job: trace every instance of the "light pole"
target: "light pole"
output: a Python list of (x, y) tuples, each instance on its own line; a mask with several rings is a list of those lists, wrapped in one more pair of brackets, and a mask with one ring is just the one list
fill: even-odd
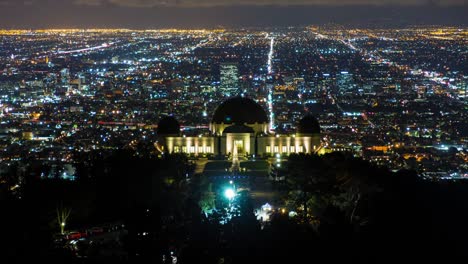
[(234, 180), (230, 180), (229, 182), (231, 186), (232, 184), (234, 192), (236, 192), (236, 187), (234, 182), (232, 181)]

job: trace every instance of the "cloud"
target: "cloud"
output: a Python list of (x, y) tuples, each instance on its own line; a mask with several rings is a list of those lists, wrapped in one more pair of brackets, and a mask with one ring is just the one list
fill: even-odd
[[(429, 0), (423, 5), (397, 5), (395, 0), (387, 0), (394, 6), (380, 5), (366, 6), (350, 4), (357, 2), (352, 0), (343, 1), (331, 0), (334, 5), (329, 5), (330, 1), (318, 0), (309, 1), (303, 0), (265, 0), (253, 2), (248, 0), (233, 1), (225, 0), (219, 0), (213, 5), (214, 0), (180, 0), (170, 5), (166, 2), (156, 1), (148, 1), (74, 0), (0, 0), (0, 28), (127, 28), (144, 29), (167, 28), (200, 28), (225, 27), (280, 26), (298, 26), (333, 23), (363, 27), (373, 26), (384, 27), (404, 27), (410, 25), (437, 25), (464, 26), (468, 25), (467, 6), (437, 6), (438, 2), (448, 3), (443, 0), (434, 0), (436, 5), (430, 4)], [(358, 0), (363, 4), (370, 0)], [(308, 5), (299, 5), (306, 1)]]
[(456, 6), (468, 6), (468, 0), (0, 0), (0, 6), (18, 6), (45, 5), (49, 6), (54, 5), (67, 5), (71, 4), (82, 6), (113, 6), (142, 8), (155, 7), (160, 7), (164, 6), (171, 7), (212, 7), (235, 6), (310, 6), (314, 5), (323, 6), (340, 6), (359, 5), (382, 6), (392, 5), (399, 6), (420, 6), (425, 5)]
[(74, 3), (77, 5), (82, 5), (95, 6), (99, 6), (103, 4), (103, 1), (101, 0), (76, 0)]
[(75, 0), (75, 4), (82, 5), (98, 6), (108, 4), (129, 7), (138, 7), (142, 8), (147, 7), (170, 6), (185, 7), (205, 7), (228, 6), (291, 6), (312, 5), (331, 6), (354, 5), (368, 5), (381, 6), (386, 5), (413, 6), (435, 4), (446, 6), (461, 5), (467, 5), (468, 0), (394, 0)]

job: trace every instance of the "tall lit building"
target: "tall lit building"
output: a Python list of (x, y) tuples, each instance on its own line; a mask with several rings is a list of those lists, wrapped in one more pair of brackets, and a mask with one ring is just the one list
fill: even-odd
[(60, 72), (61, 79), (61, 83), (64, 85), (68, 85), (70, 81), (70, 72), (68, 68), (63, 68)]
[(353, 74), (351, 74), (346, 71), (343, 71), (339, 73), (341, 74), (337, 74), (336, 78), (336, 82), (338, 87), (341, 91), (348, 91), (352, 90), (356, 86), (353, 79)]
[(238, 94), (239, 92), (239, 79), (238, 68), (237, 64), (233, 63), (221, 63), (220, 68), (220, 91), (225, 95), (229, 97), (229, 96), (233, 96)]

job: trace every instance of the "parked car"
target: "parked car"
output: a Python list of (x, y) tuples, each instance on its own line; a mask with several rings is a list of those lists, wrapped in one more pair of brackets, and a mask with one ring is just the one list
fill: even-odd
[(104, 229), (101, 227), (95, 227), (91, 228), (91, 233), (92, 235), (96, 235), (104, 233)]
[(79, 239), (83, 236), (82, 235), (81, 233), (76, 231), (71, 231), (73, 232), (69, 232), (66, 236), (67, 239), (70, 240), (74, 240)]

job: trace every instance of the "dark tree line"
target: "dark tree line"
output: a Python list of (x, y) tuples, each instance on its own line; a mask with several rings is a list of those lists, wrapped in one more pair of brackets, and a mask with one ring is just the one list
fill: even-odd
[(333, 153), (322, 156), (308, 155), (291, 155), (288, 161), (288, 183), (282, 187), (286, 204), (289, 208), (297, 211), (299, 215), (292, 221), (295, 226), (311, 226), (319, 241), (327, 241), (320, 246), (328, 245), (322, 252), (342, 250), (349, 253), (345, 259), (377, 261), (385, 258), (399, 260), (408, 258), (421, 260), (433, 260), (439, 257), (447, 260), (468, 255), (463, 249), (468, 244), (464, 238), (468, 232), (465, 223), (468, 219), (468, 183), (464, 181), (455, 182), (433, 181), (424, 180), (413, 171), (402, 170), (394, 174), (385, 168), (375, 166), (364, 160), (341, 153)]
[[(109, 156), (94, 152), (77, 158), (77, 180), (72, 182), (58, 179), (40, 179), (36, 174), (39, 165), (30, 166), (23, 173), (12, 167), (11, 173), (21, 173), (25, 176), (21, 199), (3, 194), (0, 199), (2, 236), (4, 253), (1, 257), (19, 262), (32, 259), (74, 263), (98, 263), (105, 260), (91, 257), (85, 260), (75, 258), (66, 252), (52, 247), (53, 234), (59, 231), (56, 215), (57, 204), (72, 210), (66, 227), (70, 229), (111, 221), (123, 220), (129, 233), (123, 240), (128, 259), (106, 259), (116, 263), (162, 263), (162, 257), (172, 251), (178, 255), (178, 263), (297, 263), (345, 261), (350, 262), (379, 262), (387, 260), (402, 261), (409, 259), (420, 261), (464, 257), (466, 252), (468, 230), (465, 226), (468, 221), (468, 187), (466, 182), (436, 182), (423, 180), (411, 171), (391, 172), (385, 168), (377, 167), (361, 159), (337, 152), (323, 156), (305, 155), (291, 155), (286, 166), (286, 182), (276, 186), (283, 194), (284, 208), (298, 213), (294, 218), (281, 211), (274, 212), (270, 223), (262, 227), (254, 215), (249, 192), (238, 195), (241, 213), (222, 226), (217, 215), (206, 217), (201, 207), (210, 207), (218, 197), (207, 197), (211, 187), (206, 178), (192, 175), (193, 166), (185, 155), (169, 155), (161, 157), (135, 155), (132, 151), (119, 151)], [(148, 232), (147, 236), (141, 237), (141, 232)]]
[[(41, 164), (35, 161), (29, 161), (24, 167), (21, 196), (12, 196), (8, 190), (9, 186), (7, 181), (1, 183), (0, 206), (3, 212), (0, 223), (5, 231), (2, 236), (5, 253), (0, 259), (24, 261), (32, 257), (39, 259), (61, 258), (70, 254), (54, 248), (53, 240), (55, 235), (60, 232), (60, 225), (57, 221), (57, 208), (62, 207), (71, 210), (66, 226), (66, 230), (76, 230), (104, 223), (123, 221), (131, 231), (126, 239), (125, 248), (131, 252), (136, 244), (132, 242), (133, 228), (144, 228), (147, 232), (151, 231), (153, 237), (160, 236), (162, 223), (160, 219), (171, 219), (174, 223), (187, 216), (185, 205), (188, 198), (188, 185), (187, 178), (194, 168), (183, 155), (167, 155), (161, 158), (150, 156), (140, 157), (131, 151), (122, 150), (107, 156), (98, 152), (76, 157), (77, 178), (74, 182), (57, 178), (44, 179), (39, 176)], [(13, 166), (1, 179), (17, 178), (19, 170)], [(151, 222), (144, 226), (147, 221), (146, 212), (150, 212)]]

